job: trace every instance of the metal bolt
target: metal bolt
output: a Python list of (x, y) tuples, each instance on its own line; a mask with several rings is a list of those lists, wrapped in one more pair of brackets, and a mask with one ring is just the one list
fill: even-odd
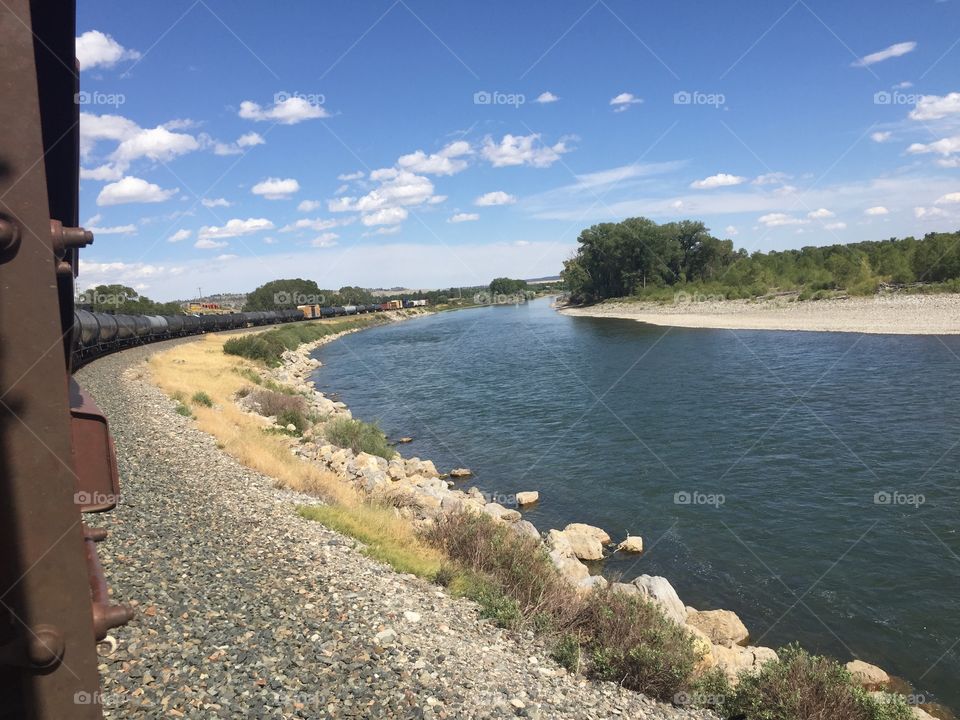
[(64, 652), (64, 639), (59, 629), (51, 625), (40, 624), (29, 630), (30, 635), (27, 639), (27, 658), (34, 667), (45, 668), (55, 665), (61, 660)]
[(10, 259), (15, 255), (19, 248), (21, 235), (19, 226), (13, 222), (0, 217), (0, 262)]

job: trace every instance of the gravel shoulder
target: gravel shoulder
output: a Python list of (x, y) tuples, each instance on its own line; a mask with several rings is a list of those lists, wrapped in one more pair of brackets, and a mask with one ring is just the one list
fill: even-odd
[(628, 319), (660, 326), (696, 328), (780, 330), (847, 332), (871, 334), (960, 334), (960, 294), (916, 295), (883, 295), (875, 298), (852, 298), (797, 302), (780, 298), (756, 302), (743, 300), (728, 301), (700, 300), (695, 296), (682, 297), (682, 302), (666, 304), (648, 302), (610, 301), (593, 306), (561, 308), (562, 313), (574, 316)]
[(569, 674), (547, 658), (545, 649), (533, 636), (512, 634), (479, 620), (474, 603), (451, 597), (415, 576), (401, 575), (360, 553), (355, 541), (296, 515), (294, 507), (317, 499), (276, 488), (270, 478), (242, 466), (217, 448), (215, 441), (173, 410), (174, 404), (144, 378), (144, 359), (180, 340), (131, 350), (99, 360), (78, 372), (79, 382), (90, 391), (111, 422), (122, 480), (122, 500), (117, 509), (90, 522), (111, 531), (99, 550), (115, 600), (135, 604), (138, 615), (130, 625), (112, 631), (119, 646), (109, 655), (100, 656), (106, 717), (273, 718), (361, 717), (474, 718), (525, 716), (547, 718), (709, 718), (710, 714), (663, 705), (609, 683), (593, 683)]

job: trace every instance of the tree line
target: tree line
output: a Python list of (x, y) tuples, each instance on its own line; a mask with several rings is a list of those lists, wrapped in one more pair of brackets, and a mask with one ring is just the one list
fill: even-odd
[(748, 253), (745, 249), (735, 249), (732, 240), (715, 238), (702, 222), (689, 220), (660, 224), (646, 218), (631, 218), (621, 222), (597, 224), (580, 232), (576, 255), (564, 263), (562, 278), (572, 301), (591, 302), (614, 297), (662, 297), (667, 291), (702, 288), (730, 299), (760, 296), (776, 291), (801, 291), (801, 297), (838, 291), (859, 295), (874, 294), (884, 283), (899, 285), (917, 283), (940, 284), (939, 289), (960, 291), (960, 233), (929, 233), (921, 239), (910, 237), (780, 251)]

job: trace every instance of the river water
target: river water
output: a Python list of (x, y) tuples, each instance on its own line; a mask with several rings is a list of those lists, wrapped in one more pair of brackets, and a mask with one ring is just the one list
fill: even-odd
[(591, 570), (628, 579), (642, 573), (667, 576), (688, 606), (736, 610), (750, 630), (752, 643), (776, 647), (792, 640), (845, 661), (858, 656), (910, 681), (925, 698), (960, 706), (960, 336), (890, 336), (802, 332), (705, 330), (655, 327), (625, 320), (566, 317), (541, 300), (527, 304), (445, 313), (349, 335), (315, 353), (325, 366), (314, 376), (318, 389), (337, 393), (359, 419), (377, 420), (390, 437), (413, 436), (400, 452), (434, 460), (441, 471), (463, 466), (476, 472), (472, 483), (507, 500), (518, 490), (539, 490), (541, 502), (524, 514), (542, 531), (576, 521), (599, 525), (615, 537), (642, 534), (646, 548), (641, 557), (616, 554)]

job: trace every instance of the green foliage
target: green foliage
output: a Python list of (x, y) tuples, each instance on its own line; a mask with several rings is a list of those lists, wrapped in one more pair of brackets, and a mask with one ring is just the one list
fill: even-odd
[(574, 673), (579, 672), (581, 665), (581, 647), (576, 637), (570, 634), (564, 634), (551, 653), (551, 657), (559, 664)]
[(503, 277), (496, 278), (490, 283), (489, 288), (491, 295), (512, 295), (527, 289), (529, 285), (523, 280), (513, 279)]
[(198, 391), (192, 396), (192, 400), (195, 404), (204, 406), (209, 408), (213, 406), (213, 401), (207, 393), (203, 391)]
[(453, 594), (473, 600), (479, 604), (481, 617), (491, 619), (499, 626), (505, 628), (513, 628), (519, 625), (523, 618), (520, 607), (515, 599), (506, 595), (496, 583), (487, 577), (473, 572), (460, 573), (448, 586)]
[(250, 400), (258, 405), (260, 414), (267, 417), (275, 417), (277, 424), (285, 428), (288, 425), (295, 425), (297, 433), (301, 433), (312, 424), (308, 411), (306, 400), (301, 396), (278, 392), (267, 389), (257, 389), (249, 394)]
[(135, 289), (117, 284), (110, 285), (100, 285), (85, 291), (77, 296), (76, 303), (95, 312), (106, 312), (118, 314), (149, 315), (167, 315), (184, 314), (182, 309), (177, 302), (162, 303), (156, 302), (145, 296), (141, 296)]
[[(225, 342), (223, 347), (225, 353), (243, 357), (275, 367), (280, 364), (282, 353), (287, 350), (294, 350), (302, 344), (312, 342), (329, 335), (348, 330), (358, 329), (386, 322), (381, 316), (372, 315), (335, 321), (290, 323), (264, 332), (246, 334), (231, 338)], [(259, 382), (250, 378), (254, 382)]]
[(325, 438), (337, 447), (350, 448), (354, 453), (364, 452), (391, 460), (396, 454), (395, 450), (390, 446), (385, 435), (376, 423), (368, 423), (360, 420), (345, 418), (337, 418), (326, 423), (323, 429)]
[(189, 407), (181, 402), (178, 401), (175, 407), (175, 412), (180, 415), (185, 417), (194, 418), (193, 414)]
[(257, 288), (247, 296), (247, 300), (244, 306), (244, 311), (264, 311), (295, 308), (299, 305), (339, 306), (346, 305), (369, 304), (377, 301), (370, 292), (360, 287), (346, 286), (337, 291), (322, 289), (314, 281), (297, 278), (274, 280)]
[(767, 663), (755, 675), (745, 675), (724, 704), (724, 715), (749, 717), (754, 720), (818, 720), (822, 718), (843, 718), (847, 720), (908, 720), (913, 715), (902, 698), (888, 695), (888, 701), (874, 699), (854, 683), (848, 671), (833, 659), (809, 654), (795, 644), (779, 650), (779, 661)]
[(960, 233), (930, 233), (921, 240), (907, 238), (752, 254), (734, 249), (732, 241), (713, 238), (701, 222), (683, 221), (659, 225), (647, 218), (631, 218), (619, 223), (602, 223), (581, 231), (576, 257), (565, 262), (562, 278), (573, 301), (592, 302), (608, 298), (634, 296), (663, 301), (671, 299), (669, 291), (710, 286), (716, 295), (729, 299), (756, 297), (777, 290), (802, 291), (801, 299), (827, 298), (826, 292), (840, 290), (853, 295), (874, 294), (881, 284), (939, 283), (960, 278)]

